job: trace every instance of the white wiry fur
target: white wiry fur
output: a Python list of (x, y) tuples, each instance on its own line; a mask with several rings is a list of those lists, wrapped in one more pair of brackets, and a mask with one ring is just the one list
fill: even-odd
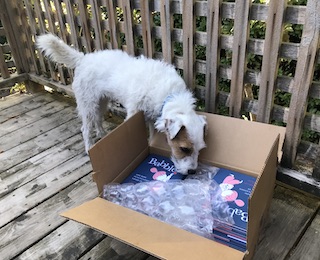
[(190, 169), (194, 170), (197, 166), (197, 162), (199, 150), (205, 147), (203, 129), (206, 123), (204, 117), (196, 114), (194, 110), (195, 100), (182, 79), (177, 73), (173, 66), (161, 61), (146, 58), (142, 56), (138, 58), (132, 57), (120, 50), (104, 50), (84, 55), (66, 44), (57, 37), (51, 34), (47, 34), (37, 37), (37, 47), (55, 62), (64, 64), (70, 68), (75, 68), (75, 75), (72, 87), (76, 97), (78, 113), (82, 120), (82, 132), (87, 153), (93, 143), (90, 137), (90, 130), (95, 129), (99, 138), (105, 135), (102, 125), (102, 117), (105, 112), (109, 99), (118, 100), (126, 109), (128, 118), (139, 111), (143, 111), (147, 119), (154, 122), (157, 130), (165, 132), (170, 140), (174, 139), (183, 125), (187, 129), (189, 141), (194, 145), (192, 154), (180, 159), (173, 158), (177, 171), (186, 174)]

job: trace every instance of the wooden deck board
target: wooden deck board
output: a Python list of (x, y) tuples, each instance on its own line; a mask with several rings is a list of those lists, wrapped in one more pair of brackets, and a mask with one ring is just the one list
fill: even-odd
[[(80, 129), (81, 125), (76, 115), (76, 110), (73, 101), (60, 96), (49, 94), (39, 93), (35, 95), (14, 95), (0, 101), (0, 151), (0, 236), (0, 253), (1, 259), (66, 259), (96, 260), (109, 259), (155, 260), (156, 258), (80, 224), (64, 219), (58, 215), (62, 212), (97, 196), (96, 187), (91, 177), (92, 168), (88, 157), (85, 153)], [(269, 217), (262, 231), (254, 260), (267, 259), (296, 259), (319, 260), (320, 222), (319, 199), (277, 185), (271, 206)], [(105, 127), (108, 132), (115, 127), (115, 123), (106, 123)]]
[(288, 259), (292, 260), (309, 259), (320, 259), (320, 212), (318, 212), (318, 213), (308, 228), (296, 247), (290, 255)]
[(314, 198), (309, 198), (302, 194), (298, 193), (293, 193), (289, 190), (277, 185), (274, 195), (270, 210), (270, 214), (260, 237), (260, 241), (259, 246), (255, 254), (255, 258), (260, 260), (267, 259), (284, 259), (299, 238), (300, 235), (304, 230), (312, 219), (319, 206), (319, 200)]

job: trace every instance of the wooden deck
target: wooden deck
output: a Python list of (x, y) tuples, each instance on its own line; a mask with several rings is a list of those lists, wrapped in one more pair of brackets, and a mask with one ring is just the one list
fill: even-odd
[[(47, 93), (39, 93), (34, 95), (16, 94), (0, 101), (0, 239), (0, 259), (95, 259), (146, 259), (150, 260), (155, 258), (128, 246), (87, 227), (60, 217), (59, 213), (78, 205), (97, 196), (96, 187), (91, 178), (91, 166), (89, 157), (85, 154), (80, 129), (80, 122), (76, 115), (74, 101), (60, 95)], [(287, 259), (320, 260), (320, 226), (319, 199), (284, 187), (278, 184), (276, 187), (269, 217), (260, 237), (260, 241), (254, 259)], [(119, 121), (113, 118), (113, 122), (105, 125), (108, 130), (113, 129)]]

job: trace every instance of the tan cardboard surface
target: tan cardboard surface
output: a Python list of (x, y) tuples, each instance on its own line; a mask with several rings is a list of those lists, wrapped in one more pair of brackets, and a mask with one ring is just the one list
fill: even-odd
[[(129, 119), (124, 123), (120, 125), (110, 133), (98, 142), (89, 150), (90, 158), (93, 167), (93, 171), (95, 172), (94, 178), (98, 186), (99, 194), (102, 189), (102, 185), (112, 181), (142, 153), (148, 149), (148, 144), (147, 133), (143, 113), (138, 113)], [(110, 163), (118, 161), (120, 163)]]
[[(265, 164), (265, 161), (275, 140), (280, 133), (280, 145), (282, 149), (285, 133), (285, 128), (261, 123), (245, 121), (245, 120), (227, 117), (212, 114), (202, 113), (207, 116), (208, 126), (208, 133), (206, 137), (207, 148), (203, 149), (200, 154), (200, 160), (206, 163), (212, 163), (217, 166), (228, 168), (237, 169), (250, 174), (254, 174), (261, 171)], [(152, 148), (155, 147), (155, 149), (162, 153), (170, 150), (163, 134), (157, 133), (151, 143)], [(278, 156), (280, 159), (283, 153), (279, 147)]]
[[(209, 126), (206, 138), (207, 146), (200, 154), (200, 160), (203, 162), (243, 172), (258, 177), (249, 205), (248, 249), (252, 250), (256, 244), (261, 220), (271, 200), (275, 179), (277, 160), (282, 154), (278, 144), (280, 133), (280, 147), (282, 147), (286, 128), (250, 122), (244, 120), (210, 114), (206, 114)], [(226, 246), (159, 221), (150, 217), (114, 204), (103, 199), (97, 198), (61, 215), (80, 222), (158, 257), (168, 259), (242, 259), (245, 254)], [(114, 181), (120, 182), (146, 157), (149, 151), (168, 156), (170, 151), (163, 134), (155, 134), (150, 147), (148, 146), (146, 129), (143, 114), (139, 113), (121, 125), (95, 145), (90, 151), (91, 161), (95, 172), (94, 177), (100, 193), (104, 184)], [(253, 253), (245, 256), (250, 259)]]
[(75, 220), (82, 223), (99, 230), (106, 234), (115, 237), (148, 253), (154, 254), (163, 259), (181, 259), (185, 260), (206, 259), (222, 260), (235, 259), (243, 259), (244, 253), (222, 245), (211, 240), (195, 235), (191, 233), (159, 221), (134, 211), (109, 202), (101, 198), (97, 198), (62, 214), (66, 218)]
[(266, 164), (261, 174), (257, 179), (254, 188), (250, 197), (249, 202), (248, 212), (249, 218), (247, 232), (247, 247), (249, 252), (251, 253), (249, 258), (252, 257), (259, 235), (262, 217), (266, 214), (272, 199), (276, 177), (277, 157), (278, 146), (279, 142), (279, 137), (274, 142), (273, 146), (267, 159)]

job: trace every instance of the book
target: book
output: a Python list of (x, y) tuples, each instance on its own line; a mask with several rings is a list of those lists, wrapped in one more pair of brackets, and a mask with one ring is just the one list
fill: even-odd
[[(248, 200), (257, 178), (248, 175), (222, 168), (219, 168), (216, 173), (214, 172), (213, 179), (219, 186), (221, 190), (221, 195), (224, 201), (228, 203), (230, 215), (234, 221), (233, 224), (216, 219), (213, 224), (212, 234), (214, 239), (219, 242), (241, 251), (246, 251), (248, 213)], [(167, 157), (155, 154), (149, 154), (142, 162), (122, 183), (134, 183), (132, 184), (156, 180), (166, 182), (174, 179), (181, 180), (185, 178), (186, 176), (176, 172), (173, 162)]]
[(230, 216), (234, 219), (234, 224), (229, 223), (218, 220), (214, 221), (213, 233), (215, 238), (220, 242), (222, 241), (227, 244), (231, 246), (238, 247), (242, 247), (245, 251), (247, 235), (248, 211), (248, 201), (257, 178), (248, 175), (222, 168), (221, 168), (213, 178), (219, 185), (221, 189), (221, 195), (224, 201), (228, 202)]
[(184, 179), (186, 176), (176, 172), (175, 166), (171, 160), (167, 157), (155, 154), (149, 154), (143, 161), (122, 183), (132, 183), (136, 184), (137, 183), (151, 181), (156, 180), (166, 182), (172, 179)]

